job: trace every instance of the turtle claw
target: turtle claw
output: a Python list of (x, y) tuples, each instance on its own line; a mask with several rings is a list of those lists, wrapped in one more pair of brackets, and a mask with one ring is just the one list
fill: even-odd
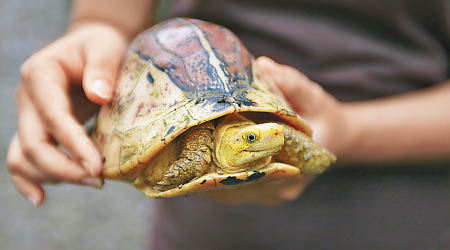
[(159, 185), (166, 185), (168, 184), (164, 181), (160, 181), (156, 183)]
[(165, 173), (164, 177), (169, 177), (167, 178), (175, 177), (175, 174), (172, 172), (170, 172), (166, 174)]
[(163, 191), (166, 189), (164, 187), (160, 186), (154, 186), (153, 189), (159, 191)]

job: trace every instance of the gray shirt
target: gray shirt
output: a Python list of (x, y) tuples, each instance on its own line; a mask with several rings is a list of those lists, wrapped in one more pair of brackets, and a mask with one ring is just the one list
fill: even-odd
[[(251, 205), (229, 206), (193, 196), (157, 201), (158, 211), (150, 242), (154, 249), (450, 249), (450, 165), (441, 166), (417, 166), (413, 168), (406, 166), (367, 167), (361, 166), (335, 168), (328, 171), (313, 182), (298, 200), (278, 207), (268, 208)], [(255, 1), (241, 0), (237, 1), (179, 1), (174, 4), (171, 16), (188, 16), (210, 21), (227, 27), (237, 34), (255, 56), (264, 55), (274, 58), (278, 62), (296, 67), (342, 101), (364, 100), (392, 95), (431, 86), (450, 78), (449, 58), (450, 54), (450, 0), (343, 0)]]

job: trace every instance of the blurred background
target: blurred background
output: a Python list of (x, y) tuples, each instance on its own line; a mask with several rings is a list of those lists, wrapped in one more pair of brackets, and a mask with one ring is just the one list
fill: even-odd
[[(16, 191), (10, 180), (5, 164), (5, 157), (8, 144), (16, 128), (16, 111), (14, 101), (15, 89), (19, 81), (19, 67), (32, 54), (60, 36), (65, 30), (69, 18), (70, 0), (20, 0), (0, 0), (0, 165), (0, 250), (40, 250), (69, 249), (147, 249), (149, 236), (153, 223), (154, 202), (127, 184), (108, 180), (102, 190), (71, 185), (45, 185), (46, 201), (40, 208), (35, 208)], [(418, 232), (426, 231), (433, 235), (435, 228), (430, 228), (429, 224), (438, 220), (447, 225), (448, 216), (440, 218), (448, 205), (449, 182), (441, 176), (441, 172), (422, 175), (420, 171), (408, 175), (392, 172), (384, 175), (375, 171), (369, 172), (353, 172), (349, 171), (339, 175), (341, 187), (351, 182), (344, 190), (338, 190), (326, 184), (332, 183), (333, 174), (320, 182), (316, 181), (316, 191), (309, 194), (309, 199), (315, 201), (310, 197), (319, 197), (309, 208), (315, 212), (315, 204), (333, 204), (336, 199), (326, 203), (323, 198), (335, 195), (349, 201), (340, 207), (346, 217), (339, 218), (335, 224), (350, 218), (357, 224), (371, 223), (372, 229), (385, 235), (374, 234), (374, 238), (378, 238), (380, 242), (392, 232), (397, 233), (410, 227)], [(446, 230), (434, 236), (446, 244), (450, 238), (450, 231), (448, 225)], [(172, 1), (161, 1), (158, 14), (159, 19), (165, 16), (165, 12)], [(404, 224), (394, 228), (384, 228), (384, 224), (389, 225), (393, 217)], [(444, 211), (435, 215), (425, 211)], [(366, 207), (371, 207), (369, 213), (372, 217), (366, 215)], [(368, 232), (352, 232), (363, 236)], [(440, 206), (430, 210), (424, 209), (436, 205)], [(362, 223), (355, 219), (367, 217)], [(316, 210), (319, 217), (321, 210)], [(379, 228), (373, 225), (381, 224)], [(424, 239), (414, 239), (419, 242)]]
[[(148, 234), (152, 224), (152, 201), (130, 186), (124, 183), (107, 181), (102, 190), (92, 188), (69, 185), (45, 186), (46, 194), (46, 201), (42, 207), (35, 208), (15, 190), (10, 180), (5, 164), (5, 158), (7, 147), (12, 136), (16, 129), (16, 112), (14, 100), (15, 89), (19, 79), (19, 69), (21, 64), (33, 53), (57, 38), (64, 32), (69, 18), (70, 1), (52, 0), (42, 0), (38, 1), (28, 0), (15, 1), (11, 0), (0, 0), (0, 7), (0, 148), (0, 250), (8, 249), (21, 250), (33, 249), (37, 250), (72, 249), (146, 249)], [(164, 3), (161, 8), (166, 9)]]

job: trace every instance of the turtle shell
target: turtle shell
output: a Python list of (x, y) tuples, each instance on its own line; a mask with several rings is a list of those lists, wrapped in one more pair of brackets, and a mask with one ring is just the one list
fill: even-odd
[(131, 180), (171, 141), (189, 128), (204, 122), (236, 112), (263, 112), (270, 113), (311, 137), (311, 130), (304, 120), (294, 112), (280, 95), (261, 78), (253, 64), (254, 58), (236, 36), (226, 28), (207, 22), (193, 19), (175, 18), (156, 25), (140, 34), (132, 43), (127, 53), (117, 86), (115, 96), (111, 103), (102, 107), (99, 113), (95, 136), (95, 140), (104, 158), (103, 175), (107, 178), (119, 178)]

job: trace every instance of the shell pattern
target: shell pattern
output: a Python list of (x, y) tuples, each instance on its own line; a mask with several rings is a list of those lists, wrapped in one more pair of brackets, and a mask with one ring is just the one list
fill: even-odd
[(108, 178), (120, 178), (131, 179), (137, 175), (155, 155), (171, 141), (190, 127), (235, 112), (251, 111), (272, 113), (297, 129), (311, 136), (311, 130), (303, 120), (293, 112), (283, 98), (275, 94), (275, 90), (262, 81), (253, 63), (253, 57), (235, 35), (226, 28), (207, 22), (192, 19), (176, 18), (161, 23), (140, 34), (132, 44), (127, 54), (117, 87), (115, 96), (111, 104), (103, 106), (100, 112), (95, 137), (97, 143), (104, 157), (104, 176)]

